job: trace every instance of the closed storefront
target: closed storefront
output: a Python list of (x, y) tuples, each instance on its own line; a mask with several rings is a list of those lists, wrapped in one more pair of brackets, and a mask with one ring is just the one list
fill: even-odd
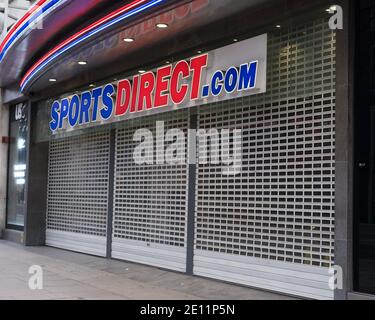
[[(38, 104), (44, 119), (40, 122), (44, 138), (49, 140), (49, 159), (46, 245), (169, 269), (309, 298), (333, 298), (333, 291), (328, 288), (329, 272), (334, 260), (335, 122), (335, 32), (330, 30), (324, 18), (314, 18), (309, 22), (301, 23), (221, 47), (204, 54), (154, 69), (155, 73), (145, 72), (84, 92), (79, 102), (80, 92), (65, 95), (62, 99), (52, 99)], [(212, 97), (178, 103), (181, 110), (160, 103), (159, 108), (151, 109), (146, 93), (138, 93), (137, 113), (131, 113), (137, 81), (148, 87), (155, 84), (147, 75), (153, 75), (157, 85), (163, 85), (171, 71), (171, 83), (160, 92), (159, 100), (168, 96), (175, 102), (186, 85), (192, 96), (194, 92), (194, 78), (182, 82), (174, 89), (173, 81), (180, 81), (185, 77), (184, 66), (192, 66), (206, 57), (202, 66), (200, 86), (212, 76)], [(97, 116), (93, 114), (86, 119), (81, 110), (86, 92), (91, 92), (92, 100), (97, 93)], [(104, 99), (115, 93), (112, 97), (117, 118), (107, 117), (109, 101)], [(249, 57), (241, 62), (241, 55), (234, 59), (229, 56), (231, 49), (243, 52), (249, 51)], [(254, 64), (257, 76), (252, 84), (251, 71)], [(251, 90), (237, 90), (244, 85), (253, 86)], [(245, 69), (242, 63), (256, 61)], [(236, 91), (230, 88), (236, 80)], [(65, 110), (64, 104), (70, 102), (70, 107)], [(222, 73), (213, 72), (219, 66)], [(164, 78), (158, 74), (165, 71)], [(142, 98), (147, 108), (140, 103)]]
[[(355, 37), (350, 34), (349, 26), (355, 23), (349, 0), (333, 4), (323, 0), (306, 1), (272, 0), (267, 1), (148, 0), (125, 3), (102, 3), (103, 12), (95, 4), (82, 15), (87, 18), (83, 29), (72, 23), (66, 34), (39, 45), (44, 55), (27, 48), (34, 59), (25, 62), (17, 81), (23, 96), (12, 98), (13, 91), (7, 90), (12, 109), (22, 107), (21, 119), (10, 119), (7, 226), (25, 233), (25, 244), (39, 244), (107, 258), (130, 262), (309, 299), (347, 299), (355, 284), (368, 294), (373, 290), (366, 280), (371, 274), (371, 210), (368, 179), (371, 175), (371, 95), (362, 90), (363, 109), (354, 112), (354, 52), (349, 51)], [(357, 27), (366, 28), (366, 38), (359, 38), (365, 48), (357, 57), (369, 59), (368, 37), (372, 30), (369, 15), (374, 7), (364, 0), (362, 16), (367, 17)], [(372, 68), (360, 67), (368, 73)]]

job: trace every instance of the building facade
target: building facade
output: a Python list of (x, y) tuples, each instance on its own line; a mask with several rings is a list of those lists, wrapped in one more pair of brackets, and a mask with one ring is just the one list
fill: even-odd
[(119, 1), (50, 1), (38, 2), (10, 31), (0, 47), (0, 85), (3, 89), (1, 112), (1, 153), (5, 199), (0, 215), (3, 237), (31, 246), (44, 245), (115, 259), (124, 260), (311, 299), (342, 299), (371, 298), (375, 292), (374, 239), (372, 200), (372, 84), (375, 5), (372, 1), (259, 1), (203, 0), (185, 1), (159, 0)]

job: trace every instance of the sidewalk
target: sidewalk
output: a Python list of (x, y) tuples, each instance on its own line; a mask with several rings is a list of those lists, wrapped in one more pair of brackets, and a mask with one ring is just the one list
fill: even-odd
[[(100, 258), (47, 247), (26, 247), (0, 240), (0, 299), (25, 299), (29, 300), (50, 299), (89, 299), (144, 300), (153, 299), (170, 300), (174, 299), (191, 300), (199, 299), (218, 300), (285, 300), (293, 298), (280, 295), (205, 279), (185, 275), (131, 263)], [(28, 271), (31, 265), (40, 265), (43, 269), (43, 290), (31, 291), (28, 286), (29, 276)]]

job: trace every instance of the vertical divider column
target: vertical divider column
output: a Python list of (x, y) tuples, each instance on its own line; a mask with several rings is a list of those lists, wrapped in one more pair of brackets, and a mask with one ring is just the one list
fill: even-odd
[(186, 270), (187, 275), (193, 275), (194, 244), (195, 218), (195, 209), (196, 187), (197, 154), (197, 126), (198, 118), (196, 112), (189, 114), (190, 119), (189, 123), (188, 142), (188, 155), (187, 159), (188, 163), (188, 202), (187, 225), (187, 249)]
[(115, 170), (116, 136), (116, 129), (111, 129), (110, 136), (110, 144), (109, 167), (109, 173), (108, 202), (107, 225), (107, 248), (106, 257), (111, 259), (112, 255), (112, 244), (113, 222), (114, 196)]

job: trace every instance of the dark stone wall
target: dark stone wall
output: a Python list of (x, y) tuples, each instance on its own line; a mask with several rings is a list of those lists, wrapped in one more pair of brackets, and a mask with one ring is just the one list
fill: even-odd
[(354, 46), (354, 26), (353, 21), (354, 17), (353, 0), (341, 0), (336, 2), (343, 7), (344, 17), (344, 29), (337, 31), (337, 48), (336, 93), (336, 188), (335, 192), (336, 200), (335, 225), (335, 265), (342, 268), (344, 277), (342, 290), (336, 290), (334, 299), (341, 300), (347, 299), (347, 293), (353, 290), (353, 191), (353, 104)]
[(45, 244), (46, 218), (47, 200), (48, 168), (48, 164), (49, 142), (35, 143), (31, 142), (29, 148), (28, 186), (27, 193), (27, 213), (25, 221), (25, 245), (30, 246), (39, 246)]

